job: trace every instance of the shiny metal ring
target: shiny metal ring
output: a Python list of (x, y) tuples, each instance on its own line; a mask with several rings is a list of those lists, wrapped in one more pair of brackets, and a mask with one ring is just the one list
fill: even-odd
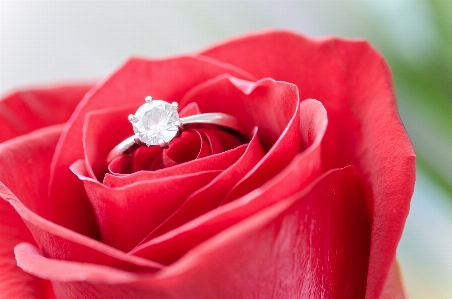
[(114, 147), (110, 152), (107, 158), (107, 163), (111, 162), (115, 157), (123, 154), (132, 152), (140, 146), (159, 146), (165, 149), (172, 140), (180, 135), (182, 131), (189, 128), (207, 125), (215, 126), (232, 131), (242, 137), (246, 137), (246, 133), (241, 126), (237, 118), (228, 114), (219, 112), (213, 113), (205, 113), (179, 118), (178, 111), (178, 106), (176, 102), (171, 103), (161, 100), (154, 100), (149, 96), (145, 98), (146, 103), (139, 108), (135, 114), (131, 114), (128, 118), (132, 125), (135, 134), (126, 139)]

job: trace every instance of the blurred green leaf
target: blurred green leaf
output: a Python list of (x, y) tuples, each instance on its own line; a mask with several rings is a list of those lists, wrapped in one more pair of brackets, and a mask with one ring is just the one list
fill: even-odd
[(436, 27), (441, 38), (441, 44), (443, 53), (445, 58), (447, 58), (447, 62), (450, 70), (452, 67), (452, 1), (448, 0), (428, 0), (433, 13)]

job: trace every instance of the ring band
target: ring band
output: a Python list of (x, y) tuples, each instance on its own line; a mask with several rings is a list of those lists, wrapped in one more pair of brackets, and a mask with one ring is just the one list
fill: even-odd
[(190, 128), (207, 125), (217, 126), (224, 129), (230, 130), (242, 137), (246, 137), (246, 133), (241, 126), (237, 118), (225, 113), (208, 113), (200, 114), (179, 118), (178, 111), (178, 106), (176, 102), (171, 103), (161, 100), (154, 100), (149, 96), (145, 98), (146, 103), (140, 107), (134, 115), (129, 115), (129, 120), (133, 127), (135, 134), (126, 139), (114, 147), (107, 156), (107, 164), (120, 155), (132, 152), (141, 145), (152, 146), (157, 145), (165, 149), (171, 141), (176, 137), (180, 136), (182, 131)]

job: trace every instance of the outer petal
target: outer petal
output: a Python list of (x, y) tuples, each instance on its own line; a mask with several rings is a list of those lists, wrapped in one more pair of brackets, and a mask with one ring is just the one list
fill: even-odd
[[(51, 220), (70, 229), (94, 238), (99, 238), (92, 231), (92, 227), (95, 227), (95, 218), (88, 199), (84, 193), (83, 184), (69, 171), (69, 166), (75, 161), (83, 158), (82, 130), (86, 113), (95, 110), (111, 107), (117, 107), (135, 104), (138, 108), (146, 96), (151, 95), (156, 98), (162, 98), (169, 101), (179, 101), (184, 93), (199, 83), (223, 73), (228, 72), (242, 78), (253, 78), (248, 74), (233, 66), (205, 57), (179, 57), (171, 59), (155, 61), (141, 59), (133, 59), (128, 62), (109, 78), (95, 86), (84, 98), (67, 124), (58, 145), (52, 164), (52, 173), (49, 196), (52, 209)], [(86, 221), (80, 221), (83, 217)]]
[(82, 280), (87, 280), (94, 283), (98, 282), (105, 283), (119, 283), (134, 281), (135, 275), (131, 273), (104, 266), (93, 264), (81, 263), (57, 260), (47, 259), (43, 257), (37, 248), (28, 243), (21, 243), (15, 247), (14, 252), (16, 256), (18, 266), (24, 269), (29, 273), (34, 274), (35, 271), (37, 275), (49, 280), (67, 281)]
[(17, 136), (19, 136), (40, 128), (66, 122), (67, 121), (77, 105), (92, 86), (87, 84), (85, 85), (78, 85), (66, 86), (44, 89), (34, 89), (15, 92), (0, 100), (0, 143)]
[[(59, 137), (62, 127), (56, 126), (39, 130), (29, 135), (25, 135), (0, 144), (0, 198), (8, 199), (11, 191), (6, 188), (5, 183), (34, 208), (45, 214), (45, 209), (39, 208), (37, 204), (32, 204), (33, 200), (46, 196), (46, 188), (35, 189), (31, 194), (24, 186), (29, 187), (32, 183), (45, 185), (45, 176), (49, 170), (41, 165), (49, 165), (52, 157), (53, 149)], [(51, 298), (52, 293), (50, 284), (23, 272), (16, 264), (14, 257), (14, 246), (21, 242), (35, 243), (33, 237), (21, 218), (8, 202), (0, 199), (0, 298)], [(24, 167), (17, 167), (18, 163)]]
[[(59, 298), (167, 298), (184, 298), (188, 299), (219, 298), (362, 298), (366, 290), (367, 261), (369, 252), (370, 230), (371, 221), (367, 213), (359, 178), (351, 167), (334, 171), (325, 175), (306, 190), (274, 205), (231, 227), (205, 242), (191, 251), (180, 260), (157, 274), (140, 274), (135, 277), (116, 271), (115, 277), (123, 276), (121, 283), (108, 284), (109, 277), (103, 276), (104, 283), (92, 282), (88, 279), (89, 273), (96, 274), (88, 265), (75, 265), (83, 275), (70, 279), (66, 276), (60, 279), (57, 274), (59, 269), (37, 267), (35, 262), (24, 254), (18, 257), (18, 262), (24, 270), (44, 278), (51, 278), (56, 292)], [(37, 257), (46, 266), (55, 262)], [(29, 254), (39, 254), (35, 251)]]
[[(44, 255), (52, 258), (89, 263), (97, 263), (101, 265), (108, 265), (128, 270), (141, 270), (145, 269), (151, 271), (161, 268), (160, 264), (151, 261), (129, 256), (122, 252), (92, 239), (52, 223), (44, 218), (48, 214), (47, 189), (41, 186), (47, 186), (50, 168), (50, 163), (56, 144), (61, 133), (62, 126), (41, 129), (29, 134), (11, 140), (0, 145), (0, 193), (0, 197), (10, 202), (12, 209), (4, 209), (6, 202), (2, 200), (1, 207), (6, 214), (1, 217), (1, 232), (5, 233), (0, 240), (5, 240), (4, 262), (10, 267), (13, 247), (18, 243), (23, 242), (35, 243)], [(12, 223), (3, 223), (8, 220), (12, 220)], [(24, 221), (29, 230), (25, 229)], [(29, 237), (31, 231), (33, 239)], [(19, 220), (18, 215), (23, 221)]]
[(329, 114), (330, 124), (324, 142), (323, 162), (326, 169), (352, 164), (356, 166), (366, 183), (369, 206), (373, 213), (372, 237), (366, 298), (370, 299), (379, 297), (392, 263), (408, 212), (410, 199), (414, 188), (415, 174), (415, 161), (413, 148), (398, 116), (389, 69), (381, 56), (365, 42), (349, 42), (337, 39), (312, 40), (293, 33), (283, 32), (267, 32), (230, 41), (206, 51), (202, 54), (240, 67), (258, 77), (268, 77), (293, 83), (299, 87), (301, 98), (316, 98), (324, 104)]
[(406, 298), (405, 294), (404, 285), (403, 285), (401, 272), (397, 260), (394, 260), (392, 265), (388, 276), (382, 293), (379, 299), (404, 299)]
[(94, 179), (87, 177), (83, 167), (83, 160), (78, 160), (71, 168), (84, 183), (87, 194), (93, 206), (98, 224), (100, 228), (103, 241), (107, 244), (124, 251), (128, 251), (135, 247), (145, 236), (175, 211), (190, 194), (207, 184), (222, 171), (203, 171), (189, 174), (139, 182), (119, 188), (108, 187)]
[(268, 151), (263, 159), (252, 168), (229, 192), (222, 201), (229, 202), (257, 188), (280, 172), (302, 149), (299, 125), (299, 111), (298, 106), (299, 100), (297, 87), (292, 84), (266, 79), (255, 82), (251, 82), (235, 78), (229, 75), (223, 75), (196, 86), (183, 98), (182, 103), (196, 102), (203, 112), (210, 112), (221, 111), (237, 117), (241, 122), (242, 126), (249, 131), (255, 126), (259, 126), (259, 139), (265, 151)]

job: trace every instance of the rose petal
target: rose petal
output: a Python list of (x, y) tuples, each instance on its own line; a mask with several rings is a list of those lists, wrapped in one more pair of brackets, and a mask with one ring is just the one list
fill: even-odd
[[(358, 178), (352, 167), (329, 173), (313, 185), (311, 189), (284, 200), (224, 231), (194, 249), (168, 269), (168, 276), (182, 276), (184, 282), (190, 285), (192, 292), (200, 291), (192, 298), (251, 298), (255, 297), (280, 298), (311, 298), (319, 294), (324, 298), (362, 298), (365, 294), (371, 223), (363, 196), (363, 191)], [(239, 277), (232, 273), (240, 273)]]
[[(133, 157), (131, 162), (133, 163), (132, 170), (131, 174), (143, 170), (157, 170), (163, 168), (163, 150), (161, 147), (153, 146), (150, 147), (142, 146), (135, 151), (132, 156)], [(104, 182), (105, 184), (105, 177)]]
[(182, 106), (188, 103), (196, 102), (200, 109), (203, 113), (212, 112), (223, 112), (234, 116), (240, 120), (241, 124), (246, 131), (250, 133), (255, 126), (259, 127), (259, 137), (264, 148), (267, 151), (272, 147), (286, 128), (293, 116), (299, 101), (298, 92), (296, 86), (292, 84), (284, 82), (278, 82), (271, 79), (265, 79), (255, 82), (247, 81), (236, 78), (228, 74), (224, 74), (204, 82), (198, 85), (187, 92), (181, 102)]
[(241, 78), (252, 79), (252, 76), (231, 65), (225, 64), (209, 58), (197, 57), (179, 57), (170, 59), (149, 61), (144, 59), (131, 59), (116, 72), (104, 81), (96, 85), (84, 98), (68, 123), (60, 139), (52, 164), (51, 180), (49, 195), (50, 199), (49, 203), (53, 211), (51, 221), (83, 234), (89, 235), (91, 224), (79, 220), (93, 213), (89, 207), (90, 203), (84, 191), (83, 184), (69, 171), (69, 166), (75, 161), (84, 157), (84, 152), (82, 144), (82, 131), (85, 116), (88, 112), (105, 108), (132, 105), (138, 106), (144, 102), (144, 97), (148, 95), (170, 101), (179, 101), (185, 92), (199, 83), (223, 73), (230, 73)]
[(84, 183), (87, 194), (93, 206), (102, 237), (103, 242), (114, 247), (126, 252), (133, 248), (149, 233), (177, 209), (187, 196), (208, 183), (222, 171), (206, 171), (139, 182), (119, 188), (108, 187), (86, 176), (83, 160), (79, 160), (70, 167)]
[(382, 292), (380, 298), (381, 299), (406, 299), (405, 292), (402, 280), (400, 268), (396, 259), (392, 265)]
[(222, 153), (195, 160), (169, 168), (160, 169), (156, 171), (141, 171), (128, 175), (120, 176), (107, 174), (105, 175), (104, 184), (110, 187), (120, 187), (142, 181), (149, 180), (158, 179), (166, 177), (187, 174), (201, 171), (214, 170), (224, 170), (232, 165), (245, 151), (248, 145), (242, 145), (238, 147)]
[(66, 281), (89, 281), (93, 283), (123, 283), (132, 281), (136, 279), (134, 274), (109, 267), (94, 264), (71, 262), (45, 258), (36, 247), (28, 243), (21, 243), (15, 247), (14, 251), (18, 266), (28, 273), (38, 275), (42, 278), (49, 280)]
[[(55, 224), (42, 217), (48, 215), (47, 189), (41, 186), (47, 186), (50, 168), (50, 163), (56, 144), (61, 133), (62, 126), (56, 126), (37, 130), (32, 133), (13, 139), (0, 145), (0, 192), (0, 196), (11, 204), (13, 208), (8, 210), (20, 216), (28, 228), (26, 231), (23, 224), (18, 227), (16, 233), (13, 232), (14, 227), (10, 227), (8, 232), (12, 234), (9, 245), (13, 246), (20, 242), (36, 243), (42, 252), (47, 256), (51, 258), (113, 266), (127, 270), (153, 270), (161, 268), (160, 264), (147, 260), (127, 255), (120, 251), (95, 240)], [(7, 224), (11, 226), (21, 222), (15, 216), (6, 216), (1, 218), (3, 224), (3, 219), (13, 219), (14, 222)], [(28, 230), (32, 233), (34, 240), (30, 240)], [(85, 217), (78, 221), (87, 221)], [(91, 229), (97, 229), (96, 225)], [(7, 240), (8, 235), (3, 236)]]
[(25, 134), (40, 128), (66, 122), (72, 114), (75, 107), (93, 85), (79, 85), (55, 87), (46, 89), (32, 89), (15, 92), (0, 100), (0, 143), (12, 138)]
[(52, 298), (47, 294), (47, 290), (51, 291), (51, 287), (50, 283), (28, 274), (17, 267), (14, 257), (14, 248), (18, 243), (26, 241), (34, 243), (33, 238), (28, 229), (24, 224), (22, 220), (12, 207), (5, 200), (0, 200), (0, 270), (0, 294), (5, 298)]
[(307, 186), (320, 175), (322, 170), (321, 157), (321, 142), (327, 127), (326, 111), (321, 103), (315, 100), (305, 100), (300, 105), (301, 111), (303, 111), (300, 130), (303, 142), (307, 146), (306, 150), (296, 156), (292, 162), (279, 174), (261, 187), (243, 197), (220, 208), (216, 209), (161, 236), (151, 240), (134, 249), (131, 253), (167, 264), (171, 263), (178, 259), (190, 249), (218, 233), (264, 209), (295, 194)]
[[(229, 132), (224, 131), (217, 129), (213, 129), (206, 127), (197, 128), (197, 131), (201, 131), (203, 135), (206, 139), (213, 154), (217, 154), (237, 147), (242, 144), (242, 140)], [(202, 113), (199, 108), (196, 102), (191, 102), (186, 105), (179, 113), (180, 117), (184, 117), (198, 114)]]
[(203, 127), (202, 132), (206, 139), (211, 149), (213, 154), (220, 153), (229, 150), (238, 146), (242, 143), (239, 137), (235, 136), (229, 132), (204, 128)]
[(201, 112), (197, 103), (189, 103), (180, 110), (179, 115), (180, 117), (184, 117), (200, 114)]
[[(108, 172), (119, 176), (125, 174), (129, 174), (133, 172), (133, 163), (135, 159), (130, 155), (120, 155), (112, 160), (108, 165)], [(146, 159), (146, 163), (147, 162), (153, 161), (150, 159)], [(139, 167), (141, 167), (143, 163), (139, 163)], [(152, 149), (156, 149), (158, 148), (152, 147), (151, 148)], [(146, 147), (145, 147), (146, 149), (150, 149)], [(105, 181), (105, 177), (104, 175), (104, 179)]]
[(221, 111), (237, 117), (241, 122), (244, 128), (251, 132), (252, 126), (259, 126), (259, 138), (264, 148), (268, 152), (262, 160), (233, 187), (225, 197), (224, 202), (229, 202), (257, 188), (281, 171), (301, 150), (301, 145), (299, 133), (299, 113), (298, 106), (299, 98), (296, 86), (285, 82), (277, 82), (271, 79), (264, 79), (254, 83), (238, 79), (228, 75), (223, 75), (199, 85), (191, 90), (184, 98), (181, 104), (189, 102), (196, 102), (202, 111), (207, 112)]
[(410, 199), (414, 189), (415, 173), (415, 156), (413, 148), (398, 115), (389, 68), (382, 57), (366, 42), (360, 41), (352, 42), (334, 38), (312, 40), (294, 33), (279, 31), (263, 33), (236, 39), (207, 50), (201, 54), (238, 66), (258, 77), (268, 77), (294, 83), (299, 87), (300, 98), (316, 98), (324, 104), (329, 114), (330, 125), (326, 134), (323, 156), (324, 168), (328, 169), (351, 164), (355, 165), (366, 181), (369, 205), (373, 212), (372, 239), (366, 298), (378, 298), (381, 292), (393, 260), (408, 212)]
[(259, 142), (256, 128), (255, 134), (251, 140), (245, 152), (235, 163), (225, 170), (208, 184), (205, 185), (200, 189), (188, 196), (180, 207), (168, 218), (151, 232), (143, 241), (144, 242), (173, 229), (219, 206), (223, 198), (232, 187), (262, 159), (265, 154)]
[(28, 274), (17, 267), (14, 255), (14, 246), (23, 241), (35, 244), (33, 237), (21, 218), (14, 209), (6, 200), (12, 196), (12, 191), (7, 188), (6, 184), (26, 201), (35, 210), (46, 215), (45, 203), (34, 202), (35, 198), (45, 197), (47, 192), (46, 188), (34, 188), (33, 192), (28, 192), (31, 185), (45, 185), (45, 175), (48, 175), (49, 169), (41, 165), (49, 165), (52, 157), (52, 152), (47, 149), (53, 149), (61, 132), (62, 126), (55, 126), (38, 130), (33, 133), (16, 138), (0, 144), (0, 198), (6, 199), (0, 201), (0, 294), (6, 298), (52, 298), (52, 291), (49, 283)]
[[(52, 278), (56, 294), (61, 298), (82, 297), (87, 294), (94, 298), (141, 298), (145, 297), (160, 298), (186, 298), (190, 299), (219, 298), (311, 298), (320, 294), (324, 298), (362, 298), (366, 290), (366, 279), (370, 242), (371, 218), (367, 212), (361, 180), (356, 174), (353, 167), (328, 172), (308, 189), (284, 200), (234, 225), (195, 248), (181, 259), (158, 274), (141, 274), (134, 277), (125, 275), (124, 283), (118, 284), (93, 283), (85, 279), (90, 275), (96, 275), (97, 269), (93, 269), (88, 265), (76, 265), (85, 272), (81, 278), (73, 277), (71, 282), (65, 277), (60, 281), (57, 274), (59, 269), (36, 267), (31, 260), (24, 266), (24, 270), (31, 272), (39, 277)], [(104, 281), (108, 281), (107, 276), (103, 276)]]
[(83, 263), (92, 263), (114, 267), (125, 270), (134, 271), (141, 271), (145, 270), (152, 271), (163, 268), (161, 264), (145, 259), (135, 258), (124, 253), (105, 244), (57, 225), (40, 217), (29, 210), (15, 198), (7, 198), (27, 225), (42, 252), (48, 257), (69, 261), (75, 261)]
[(108, 170), (107, 159), (108, 153), (120, 142), (133, 135), (133, 130), (127, 118), (128, 115), (134, 112), (134, 107), (130, 107), (113, 108), (98, 110), (87, 113), (85, 118), (85, 122), (83, 130), (83, 144), (85, 155), (87, 170), (91, 178), (96, 178), (101, 182), (105, 174)]
[(187, 162), (193, 160), (211, 155), (211, 150), (205, 139), (203, 138), (202, 134), (195, 130), (185, 130), (179, 138), (175, 138), (171, 143), (169, 147), (163, 151), (163, 164), (165, 168), (173, 166)]

